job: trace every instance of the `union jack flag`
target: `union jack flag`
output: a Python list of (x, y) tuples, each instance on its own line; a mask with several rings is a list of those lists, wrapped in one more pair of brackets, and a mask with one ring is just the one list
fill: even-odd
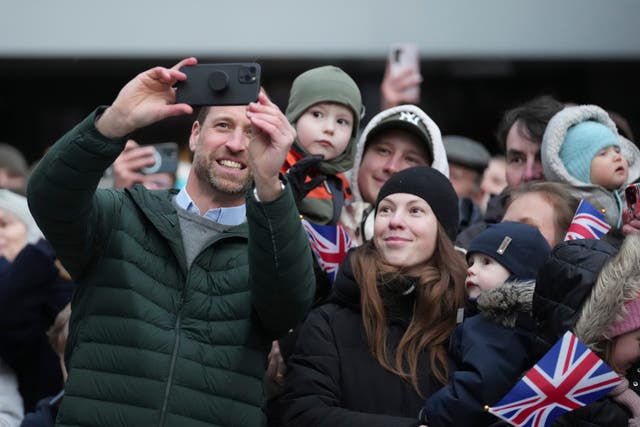
[(605, 220), (604, 215), (585, 199), (582, 199), (576, 211), (564, 240), (589, 239), (599, 239), (612, 228)]
[(342, 226), (322, 225), (312, 223), (302, 218), (302, 224), (308, 235), (311, 248), (319, 265), (328, 275), (330, 282), (333, 283), (340, 264), (346, 255), (352, 244), (350, 237)]
[(561, 339), (525, 375), (495, 406), (488, 408), (489, 412), (515, 426), (539, 427), (551, 425), (554, 420), (565, 413), (586, 405), (605, 395), (622, 381), (620, 377), (594, 353), (581, 342), (568, 330)]

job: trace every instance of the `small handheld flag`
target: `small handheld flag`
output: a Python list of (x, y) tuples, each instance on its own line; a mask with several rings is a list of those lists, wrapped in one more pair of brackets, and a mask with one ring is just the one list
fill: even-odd
[(486, 409), (491, 413), (515, 426), (540, 427), (551, 425), (554, 420), (565, 413), (586, 405), (604, 396), (622, 381), (619, 375), (613, 371), (607, 364), (581, 342), (570, 332), (566, 332), (563, 336), (521, 380), (495, 405)]
[(330, 225), (321, 225), (310, 222), (302, 218), (302, 224), (309, 238), (310, 246), (319, 265), (327, 274), (331, 283), (335, 281), (336, 274), (341, 263), (352, 244), (350, 237), (343, 227), (339, 225), (334, 226)]
[(606, 221), (604, 215), (585, 199), (582, 199), (576, 211), (564, 240), (589, 239), (600, 239), (612, 228)]

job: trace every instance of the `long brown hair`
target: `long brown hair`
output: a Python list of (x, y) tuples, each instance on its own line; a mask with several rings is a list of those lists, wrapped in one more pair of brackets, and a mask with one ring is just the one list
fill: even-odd
[(384, 263), (372, 240), (357, 249), (352, 256), (353, 273), (361, 292), (362, 318), (370, 349), (374, 357), (383, 368), (399, 376), (412, 385), (418, 394), (422, 396), (418, 381), (418, 359), (424, 351), (428, 352), (433, 378), (445, 385), (449, 379), (447, 350), (449, 338), (456, 324), (457, 309), (464, 307), (465, 297), (464, 282), (466, 275), (466, 265), (463, 255), (455, 249), (444, 228), (438, 223), (436, 242), (436, 249), (433, 255), (422, 271), (416, 285), (416, 298), (412, 318), (395, 352), (394, 360), (390, 360), (387, 347), (387, 322), (383, 302), (378, 290), (378, 278), (383, 274), (393, 272), (402, 273), (402, 269), (392, 267)]

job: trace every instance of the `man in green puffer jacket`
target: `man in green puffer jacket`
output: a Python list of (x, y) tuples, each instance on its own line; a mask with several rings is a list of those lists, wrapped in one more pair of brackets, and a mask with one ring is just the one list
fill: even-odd
[(143, 72), (126, 84), (110, 107), (97, 110), (62, 138), (48, 152), (30, 178), (28, 193), (32, 214), (78, 286), (72, 301), (72, 314), (66, 358), (69, 376), (56, 424), (62, 426), (265, 426), (263, 378), (271, 342), (301, 321), (311, 305), (315, 283), (309, 247), (289, 187), (277, 174), (296, 135), (282, 112), (261, 92), (258, 101), (247, 106), (205, 107), (193, 124), (189, 141), (195, 159), (186, 185), (181, 191), (149, 191), (140, 186), (127, 190), (96, 190), (101, 175), (124, 148), (128, 133), (168, 117), (192, 113), (190, 105), (175, 103), (174, 84), (186, 78), (179, 68), (198, 62), (189, 57), (170, 69), (159, 67)]

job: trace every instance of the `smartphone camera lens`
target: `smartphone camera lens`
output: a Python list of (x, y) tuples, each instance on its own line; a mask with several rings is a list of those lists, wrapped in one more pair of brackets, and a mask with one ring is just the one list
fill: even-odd
[(248, 83), (246, 84), (252, 83), (256, 81), (256, 77), (257, 69), (255, 66), (248, 66), (250, 67), (245, 67), (240, 69), (239, 74), (239, 81), (242, 83)]

